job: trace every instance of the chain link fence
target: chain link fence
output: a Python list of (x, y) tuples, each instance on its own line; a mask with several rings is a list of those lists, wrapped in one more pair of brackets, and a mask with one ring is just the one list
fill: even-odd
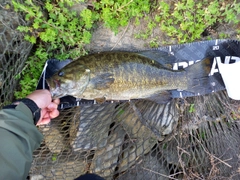
[[(240, 151), (240, 126), (239, 122), (240, 114), (240, 102), (229, 99), (224, 90), (210, 95), (180, 99), (174, 99), (166, 104), (157, 104), (153, 102), (142, 100), (109, 103), (98, 105), (87, 105), (61, 110), (60, 116), (52, 120), (50, 124), (38, 128), (45, 135), (41, 147), (34, 152), (34, 158), (29, 175), (30, 179), (73, 179), (85, 173), (95, 173), (103, 177), (107, 180), (146, 179), (156, 180), (179, 179), (240, 179), (239, 155)], [(19, 85), (16, 76), (23, 70), (26, 59), (31, 51), (32, 45), (24, 40), (23, 35), (16, 30), (17, 26), (26, 24), (21, 15), (4, 8), (8, 1), (2, 1), (0, 9), (0, 47), (0, 90), (1, 102), (0, 107), (12, 101), (14, 92)]]

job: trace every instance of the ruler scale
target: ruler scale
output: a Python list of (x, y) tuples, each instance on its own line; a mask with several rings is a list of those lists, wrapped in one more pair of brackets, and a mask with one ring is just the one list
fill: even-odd
[[(210, 75), (209, 74), (210, 86), (208, 87), (203, 87), (201, 93), (196, 93), (184, 91), (176, 90), (171, 90), (172, 98), (181, 98), (202, 95), (208, 94), (214, 92), (220, 91), (225, 89), (224, 84), (215, 61), (216, 57), (221, 59), (222, 63), (233, 63), (236, 61), (240, 61), (240, 45), (239, 41), (235, 40), (227, 39), (216, 39), (218, 40), (213, 40), (196, 42), (177, 45), (165, 46), (136, 52), (148, 57), (151, 59), (155, 60), (164, 65), (171, 65), (172, 69), (179, 70), (184, 68), (208, 57), (212, 58), (212, 67)], [(46, 62), (46, 67), (44, 68), (38, 84), (37, 89), (43, 89), (48, 87), (45, 80), (53, 75), (53, 74), (66, 65), (71, 62), (70, 58), (64, 61), (60, 61), (55, 59), (51, 59)], [(72, 107), (84, 105), (94, 104), (96, 102), (93, 100), (85, 100), (83, 99), (79, 100), (75, 98), (70, 96), (65, 96), (67, 97), (60, 98), (61, 104), (59, 105), (59, 109), (71, 108)], [(110, 101), (105, 103), (112, 103)], [(198, 83), (198, 80), (195, 81)]]

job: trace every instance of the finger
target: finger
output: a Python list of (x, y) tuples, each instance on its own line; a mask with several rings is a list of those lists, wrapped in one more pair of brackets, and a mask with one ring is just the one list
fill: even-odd
[(42, 109), (41, 113), (41, 117), (37, 124), (38, 125), (47, 124), (51, 121), (50, 120), (58, 116), (59, 115), (59, 111), (55, 108), (57, 108), (57, 104), (53, 103), (53, 109), (50, 109), (46, 108)]
[(44, 119), (51, 119), (49, 113), (51, 111), (46, 108), (44, 108), (43, 110), (42, 108), (41, 115), (41, 116), (37, 124), (41, 123), (43, 120)]
[(49, 112), (47, 113), (42, 117), (43, 119), (48, 118), (50, 118)]
[(45, 109), (41, 109), (41, 116), (39, 121), (47, 114), (48, 114), (47, 108), (43, 108)]
[(39, 125), (48, 124), (50, 121), (51, 120), (48, 112), (46, 110), (44, 111), (45, 113), (44, 115), (43, 113), (40, 119), (37, 123), (36, 125)]
[(41, 118), (43, 119), (36, 124), (37, 125), (42, 125), (47, 124), (52, 120), (49, 118)]
[(49, 91), (50, 90), (35, 90), (35, 91), (28, 95), (27, 98), (31, 99), (32, 100), (36, 103), (39, 108), (44, 108), (52, 101), (51, 94)]
[(47, 109), (48, 107), (48, 110), (53, 110), (58, 108), (58, 104), (57, 104), (53, 102), (52, 102), (48, 105)]
[(58, 105), (60, 104), (60, 99), (58, 98), (59, 99), (54, 99), (53, 102), (54, 103)]
[(59, 116), (59, 111), (56, 109), (52, 110), (50, 113), (49, 111), (49, 116), (52, 120), (52, 118), (57, 118), (55, 117)]

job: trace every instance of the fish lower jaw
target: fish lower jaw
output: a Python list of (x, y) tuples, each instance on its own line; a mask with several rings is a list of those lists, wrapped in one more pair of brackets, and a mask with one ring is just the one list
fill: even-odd
[(63, 97), (67, 95), (59, 94), (57, 95), (53, 94), (52, 97), (54, 99), (58, 99)]
[(55, 90), (50, 90), (51, 95), (53, 99), (55, 99), (63, 97), (67, 95), (67, 92), (65, 90), (58, 88), (53, 89)]

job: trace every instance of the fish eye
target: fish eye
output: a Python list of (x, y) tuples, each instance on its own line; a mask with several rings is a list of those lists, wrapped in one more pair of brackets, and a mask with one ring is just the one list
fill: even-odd
[(62, 71), (61, 70), (58, 74), (58, 76), (62, 77), (63, 75), (64, 77), (64, 72)]

